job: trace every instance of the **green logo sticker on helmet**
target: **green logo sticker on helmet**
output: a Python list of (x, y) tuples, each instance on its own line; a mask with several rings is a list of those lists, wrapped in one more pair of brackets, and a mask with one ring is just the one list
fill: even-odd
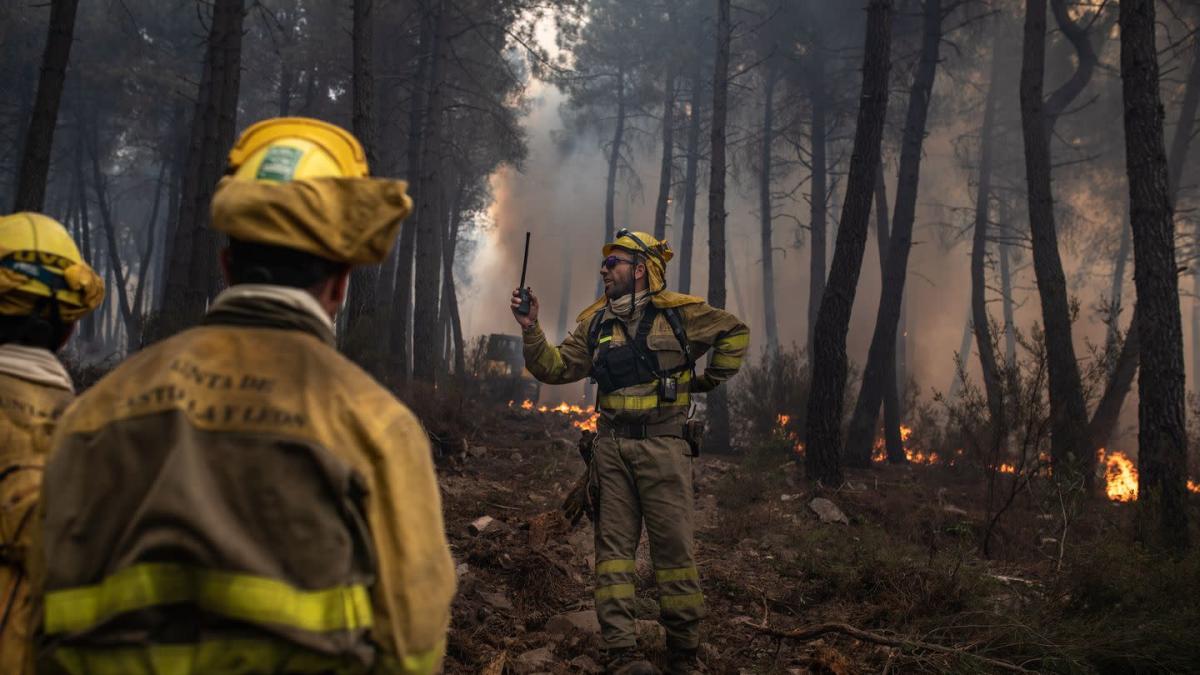
[(258, 180), (263, 180), (283, 182), (292, 180), (297, 166), (303, 154), (302, 150), (295, 148), (283, 146), (275, 146), (268, 149), (259, 167), (255, 177)]

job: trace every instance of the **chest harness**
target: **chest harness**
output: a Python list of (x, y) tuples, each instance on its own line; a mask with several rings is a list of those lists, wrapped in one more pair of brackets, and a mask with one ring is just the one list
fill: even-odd
[[(634, 335), (630, 336), (624, 322), (615, 317), (605, 319), (606, 311), (597, 312), (589, 327), (588, 344), (589, 353), (594, 356), (590, 376), (594, 379), (602, 393), (608, 394), (623, 388), (658, 381), (658, 398), (663, 402), (674, 402), (678, 395), (678, 374), (690, 371), (694, 373), (695, 363), (679, 313), (676, 308), (660, 309), (648, 303)], [(660, 313), (664, 316), (683, 353), (684, 363), (668, 369), (662, 367), (656, 353), (649, 349), (647, 339), (654, 320)], [(625, 334), (624, 342), (613, 345), (613, 333), (618, 325)]]

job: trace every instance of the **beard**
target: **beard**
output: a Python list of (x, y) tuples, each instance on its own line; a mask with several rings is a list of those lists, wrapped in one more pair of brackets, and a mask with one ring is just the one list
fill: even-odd
[(611, 300), (617, 299), (623, 295), (627, 295), (631, 293), (633, 289), (633, 279), (623, 281), (613, 278), (611, 284), (605, 290), (606, 297)]

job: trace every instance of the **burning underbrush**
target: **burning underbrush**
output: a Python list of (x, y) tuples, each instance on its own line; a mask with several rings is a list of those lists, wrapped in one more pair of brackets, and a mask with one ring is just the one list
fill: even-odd
[(562, 402), (554, 406), (543, 405), (535, 405), (531, 400), (527, 399), (515, 406), (515, 401), (509, 401), (507, 405), (510, 409), (516, 407), (525, 411), (535, 412), (540, 415), (554, 414), (564, 416), (569, 419), (572, 427), (585, 431), (595, 431), (599, 415), (598, 411), (592, 410), (573, 404)]
[[(1105, 496), (1113, 502), (1131, 502), (1136, 500), (1138, 492), (1138, 472), (1135, 461), (1122, 451), (1110, 451), (1102, 448), (1097, 451), (1096, 477), (1103, 481), (1102, 486)], [(958, 448), (949, 453), (941, 454), (934, 450), (925, 451), (912, 442), (913, 428), (905, 424), (900, 424), (900, 435), (906, 460), (910, 464), (918, 465), (956, 467), (964, 462), (964, 448)], [(996, 472), (1003, 474), (1023, 474), (1046, 477), (1050, 475), (1050, 459), (1042, 452), (1032, 466), (1018, 469), (1019, 458), (994, 464)], [(773, 435), (789, 444), (797, 458), (803, 458), (805, 453), (804, 443), (799, 440), (798, 433), (790, 427), (792, 416), (785, 414), (778, 414)], [(884, 438), (880, 436), (873, 442), (872, 461), (878, 464), (887, 463), (887, 458)], [(1187, 486), (1189, 492), (1200, 494), (1200, 482), (1188, 479)]]

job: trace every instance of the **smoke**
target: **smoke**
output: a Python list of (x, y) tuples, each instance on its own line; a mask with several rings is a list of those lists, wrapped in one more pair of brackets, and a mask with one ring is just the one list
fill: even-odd
[[(527, 282), (540, 300), (540, 322), (550, 340), (558, 342), (575, 326), (575, 315), (595, 298), (603, 230), (606, 159), (603, 140), (592, 135), (560, 143), (564, 123), (559, 111), (566, 96), (551, 84), (532, 79), (527, 93), (534, 102), (525, 121), (530, 153), (522, 172), (506, 166), (491, 176), (492, 199), (469, 266), (472, 285), (463, 292), (464, 328), (468, 336), (497, 332), (514, 334), (519, 330), (508, 308), (510, 293), (519, 281), (524, 232), (533, 233)], [(908, 372), (924, 399), (934, 390), (948, 391), (955, 376), (955, 357), (966, 329), (970, 302), (970, 256), (975, 170), (964, 166), (954, 142), (979, 122), (974, 115), (955, 123), (934, 122), (925, 143), (913, 245), (907, 282)], [(759, 217), (754, 176), (735, 176), (731, 169), (727, 197), (727, 307), (751, 325), (755, 352), (765, 347)], [(774, 228), (777, 311), (781, 344), (803, 346), (806, 337), (809, 278), (808, 230), (808, 203), (798, 199), (779, 206)], [(1068, 233), (1062, 236), (1062, 254), (1072, 292), (1083, 310), (1075, 327), (1076, 351), (1082, 359), (1091, 345), (1103, 344), (1106, 328), (1092, 311), (1108, 293), (1110, 267)], [(615, 204), (616, 226), (651, 231), (660, 149), (633, 145), (630, 158), (643, 190), (619, 179)], [(879, 256), (873, 228), (868, 240), (847, 343), (850, 359), (861, 366), (865, 363), (875, 323), (881, 287)], [(1013, 283), (1018, 300), (1016, 323), (1026, 335), (1041, 318), (1027, 244), (1016, 243)], [(1119, 210), (1072, 186), (1057, 182), (1058, 199), (1073, 206), (1105, 231), (1116, 231), (1109, 219), (1121, 217)], [(705, 296), (707, 287), (707, 194), (703, 182), (697, 205), (692, 293)], [(668, 214), (667, 237), (678, 254), (667, 274), (669, 281), (677, 279), (681, 214), (673, 207)], [(845, 181), (844, 163), (829, 214), (830, 254), (835, 239)], [(1003, 320), (998, 290), (993, 282), (988, 292), (990, 314), (998, 322)], [(973, 336), (969, 353), (963, 355), (969, 376), (980, 382)], [(894, 160), (887, 170), (889, 212), (895, 207), (896, 179)], [(957, 83), (939, 76), (933, 96), (952, 96)], [(782, 178), (775, 190), (790, 188), (801, 176)], [(1024, 205), (1017, 203), (1012, 217), (1024, 221)], [(892, 105), (905, 106), (905, 97), (896, 97)]]
[(527, 283), (539, 299), (541, 322), (551, 339), (563, 338), (555, 333), (564, 292), (571, 312), (566, 328), (574, 328), (574, 315), (593, 299), (603, 236), (603, 201), (606, 164), (598, 146), (588, 141), (575, 144), (576, 151), (565, 153), (554, 137), (563, 124), (558, 109), (566, 97), (556, 86), (534, 80), (528, 92), (534, 103), (526, 121), (529, 138), (529, 157), (522, 172), (506, 165), (490, 177), (493, 200), (484, 219), (488, 225), (474, 235), (480, 239), (477, 256), (471, 263), (471, 275), (475, 282), (464, 301), (464, 331), (470, 334), (518, 331), (509, 309), (509, 294), (519, 283), (525, 231), (532, 233)]

